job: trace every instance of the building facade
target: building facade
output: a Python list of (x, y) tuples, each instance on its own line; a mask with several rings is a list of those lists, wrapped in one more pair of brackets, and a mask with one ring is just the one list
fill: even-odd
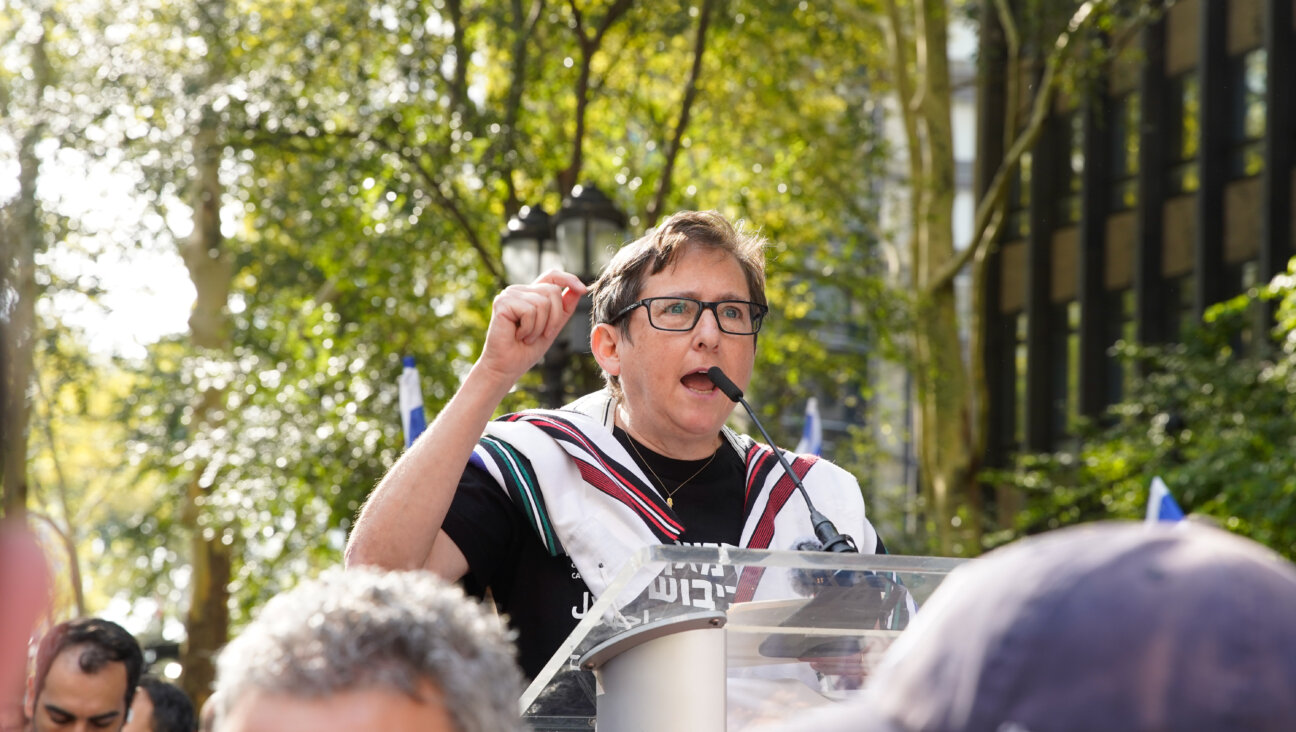
[[(1187, 322), (1200, 319), (1206, 309), (1284, 271), (1296, 247), (1294, 165), (1296, 145), (1296, 23), (1293, 0), (1180, 0), (1162, 17), (1133, 36), (1104, 76), (1098, 91), (1057, 101), (1037, 143), (1024, 159), (1011, 196), (1006, 226), (988, 267), (986, 287), (986, 369), (989, 393), (988, 463), (1002, 465), (1016, 452), (1066, 448), (1077, 417), (1096, 418), (1120, 398), (1129, 377), (1109, 351), (1119, 339), (1150, 343), (1175, 341)], [(995, 161), (1002, 159), (1003, 98), (1006, 73), (1001, 33), (987, 27), (981, 35), (978, 158), (989, 163), (978, 170), (978, 190), (985, 190)], [(1264, 328), (1268, 316), (1262, 312), (1254, 328)]]

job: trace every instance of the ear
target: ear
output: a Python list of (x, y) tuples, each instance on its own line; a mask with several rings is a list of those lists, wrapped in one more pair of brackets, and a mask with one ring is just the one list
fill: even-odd
[(591, 331), (591, 350), (600, 367), (608, 374), (614, 376), (619, 376), (621, 369), (620, 360), (621, 356), (620, 347), (625, 336), (618, 327), (605, 323), (600, 323)]
[(35, 696), (34, 679), (34, 675), (28, 675), (26, 682), (26, 688), (24, 696), (24, 711), (28, 720), (35, 720), (35, 705), (36, 701)]

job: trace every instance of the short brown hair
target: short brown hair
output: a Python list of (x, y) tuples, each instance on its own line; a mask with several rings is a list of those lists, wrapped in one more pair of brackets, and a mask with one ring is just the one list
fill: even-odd
[[(661, 224), (619, 250), (590, 289), (592, 302), (591, 327), (612, 322), (616, 315), (639, 298), (646, 279), (673, 264), (691, 245), (725, 252), (734, 256), (744, 273), (752, 301), (766, 306), (764, 239), (759, 233), (749, 230), (740, 220), (736, 226), (720, 213), (713, 211), (680, 211), (666, 218)], [(604, 374), (609, 387), (618, 398), (621, 393), (618, 376)], [(617, 327), (628, 336), (628, 320)]]

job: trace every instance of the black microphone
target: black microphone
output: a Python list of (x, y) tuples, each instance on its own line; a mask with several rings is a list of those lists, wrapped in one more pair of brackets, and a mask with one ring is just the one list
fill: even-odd
[(800, 492), (807, 506), (816, 536), (822, 544), (825, 552), (859, 552), (852, 538), (837, 531), (832, 522), (815, 508), (799, 477), (795, 474), (783, 455), (757, 417), (753, 409), (743, 397), (743, 392), (723, 372), (718, 366), (712, 366), (707, 373), (714, 385), (722, 391), (728, 398), (744, 407), (764, 437), (785, 471)]

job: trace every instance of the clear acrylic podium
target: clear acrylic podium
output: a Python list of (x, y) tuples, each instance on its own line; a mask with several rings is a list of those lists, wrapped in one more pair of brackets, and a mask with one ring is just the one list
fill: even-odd
[(799, 711), (848, 699), (859, 692), (872, 668), (945, 576), (964, 560), (936, 557), (755, 550), (722, 547), (656, 546), (645, 548), (619, 572), (521, 698), (523, 717), (537, 732), (598, 729), (602, 732), (677, 729), (703, 731), (739, 730), (757, 722), (794, 717)]

